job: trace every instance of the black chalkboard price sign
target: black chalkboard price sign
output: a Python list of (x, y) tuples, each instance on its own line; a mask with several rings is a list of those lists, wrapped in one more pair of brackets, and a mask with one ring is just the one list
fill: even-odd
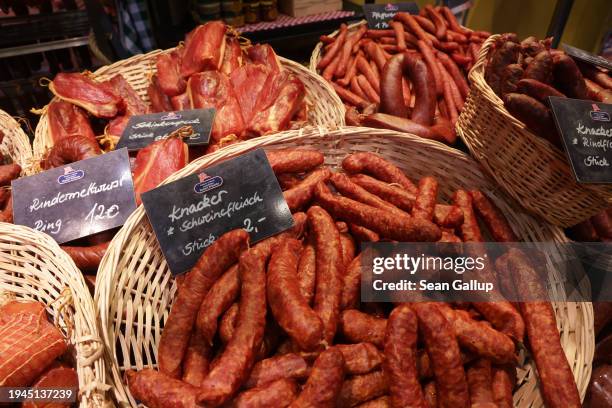
[(141, 195), (145, 210), (172, 274), (179, 274), (188, 270), (194, 265), (204, 249), (226, 232), (238, 228), (244, 228), (250, 233), (251, 244), (276, 234), (293, 226), (293, 218), (285, 201), (280, 187), (263, 150), (259, 149), (204, 169), (197, 173), (159, 187)]
[(405, 2), (407, 3), (383, 4), (364, 4), (363, 8), (369, 29), (388, 29), (389, 27), (388, 22), (399, 12), (407, 12), (411, 14), (418, 14), (419, 10), (418, 5), (414, 2)]
[(215, 114), (215, 109), (195, 109), (172, 112), (165, 112), (150, 114), (132, 116), (128, 122), (122, 135), (117, 145), (117, 149), (125, 147), (131, 151), (142, 149), (155, 141), (165, 138), (178, 129), (185, 126), (191, 126), (194, 133), (184, 140), (187, 145), (204, 145), (209, 143), (210, 134)]
[(27, 226), (49, 234), (60, 244), (120, 226), (136, 208), (132, 178), (127, 150), (122, 149), (53, 169), (31, 176), (12, 181), (14, 223)]
[(550, 97), (550, 104), (553, 112), (554, 118), (577, 181), (581, 183), (612, 183), (612, 105), (589, 101), (574, 99), (554, 97)]
[(569, 55), (574, 58), (588, 63), (594, 65), (600, 66), (609, 70), (612, 70), (612, 62), (600, 56), (598, 56), (583, 50), (566, 44), (562, 44), (564, 51)]

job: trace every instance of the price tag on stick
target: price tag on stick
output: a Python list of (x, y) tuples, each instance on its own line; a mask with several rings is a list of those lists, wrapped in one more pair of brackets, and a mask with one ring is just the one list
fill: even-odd
[(554, 97), (550, 97), (550, 103), (556, 124), (576, 178), (579, 183), (612, 183), (612, 105), (576, 99)]
[(165, 112), (143, 115), (135, 115), (130, 118), (118, 143), (117, 148), (127, 147), (131, 151), (142, 149), (155, 141), (166, 138), (171, 134), (181, 127), (190, 126), (193, 130), (193, 134), (184, 140), (187, 145), (205, 145), (209, 143), (210, 134), (215, 114), (215, 109), (196, 109), (173, 112)]
[(233, 229), (244, 228), (250, 233), (251, 244), (283, 231), (293, 226), (293, 218), (283, 196), (281, 189), (263, 150), (259, 149), (207, 168), (197, 173), (159, 187), (141, 195), (145, 210), (170, 269), (174, 275), (188, 271), (197, 261), (204, 249), (225, 233)]
[(27, 226), (49, 234), (60, 244), (107, 230), (123, 225), (128, 216), (136, 209), (134, 190), (127, 149), (121, 149), (56, 168), (31, 176), (17, 179), (12, 182), (14, 223)]
[(414, 2), (405, 2), (407, 3), (369, 4), (364, 4), (363, 8), (369, 29), (389, 29), (388, 22), (392, 20), (395, 15), (399, 12), (407, 12), (415, 15), (419, 13), (419, 6)]

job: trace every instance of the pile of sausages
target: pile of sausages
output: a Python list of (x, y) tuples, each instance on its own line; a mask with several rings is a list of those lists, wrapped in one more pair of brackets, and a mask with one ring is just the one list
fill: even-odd
[(608, 208), (586, 220), (566, 230), (567, 235), (574, 240), (582, 242), (608, 242), (612, 241), (612, 208)]
[[(580, 399), (569, 365), (562, 349), (553, 309), (548, 302), (512, 304), (506, 301), (454, 304), (423, 302), (401, 304), (360, 302), (361, 259), (357, 249), (361, 242), (385, 241), (478, 242), (484, 239), (478, 221), (482, 221), (496, 241), (510, 242), (518, 240), (502, 213), (484, 193), (477, 191), (456, 190), (450, 204), (438, 202), (438, 180), (425, 176), (416, 184), (395, 165), (373, 153), (353, 153), (342, 161), (343, 172), (335, 172), (323, 165), (324, 156), (317, 151), (286, 149), (266, 153), (293, 214), (295, 227), (251, 246), (245, 230), (229, 231), (212, 244), (188, 273), (178, 279), (178, 291), (162, 333), (157, 352), (158, 370), (126, 371), (125, 378), (133, 397), (151, 408), (172, 407), (411, 407), (512, 407), (513, 389), (516, 384), (517, 344), (528, 343), (538, 369), (542, 393), (548, 407), (580, 407)], [(518, 274), (538, 280), (538, 275), (520, 251), (513, 249), (496, 262), (505, 274)], [(534, 281), (516, 282), (519, 291)]]
[(454, 126), (469, 91), (466, 74), (476, 60), (482, 42), (489, 36), (488, 32), (473, 31), (459, 25), (449, 8), (426, 5), (417, 16), (403, 12), (397, 13), (387, 30), (372, 30), (364, 24), (352, 30), (342, 25), (336, 37), (324, 36), (320, 38), (324, 45), (322, 57), (316, 66), (324, 78), (330, 82), (347, 107), (347, 120), (349, 124), (393, 129), (452, 144), (455, 140)]
[[(20, 165), (16, 163), (10, 163), (6, 164), (0, 164), (0, 222), (5, 222), (12, 223), (13, 221), (12, 194), (10, 189), (11, 181), (15, 179), (19, 178), (22, 170)], [(1, 144), (5, 134), (0, 130), (0, 144)]]
[(500, 36), (489, 54), (485, 74), (485, 79), (492, 89), (504, 102), (505, 106), (511, 114), (524, 123), (530, 130), (557, 146), (562, 147), (548, 104), (548, 97), (552, 96), (591, 100), (612, 104), (612, 79), (607, 71), (586, 64), (578, 63), (563, 51), (550, 48), (551, 38), (539, 41), (533, 36), (520, 41), (515, 33), (507, 33)]
[[(34, 390), (56, 388), (64, 389), (69, 388), (78, 389), (78, 378), (67, 344), (62, 334), (47, 318), (45, 307), (42, 303), (30, 301), (26, 302), (12, 300), (0, 305), (0, 387), (32, 387)], [(39, 401), (28, 400), (19, 405), (24, 408), (35, 408), (41, 406)], [(54, 403), (54, 407), (69, 407), (68, 403)], [(5, 292), (0, 293), (3, 297)]]

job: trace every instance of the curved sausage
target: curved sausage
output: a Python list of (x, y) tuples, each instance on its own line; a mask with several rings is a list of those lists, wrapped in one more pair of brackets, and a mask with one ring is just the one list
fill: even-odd
[(431, 126), (434, 121), (434, 117), (436, 109), (436, 93), (435, 78), (425, 62), (421, 58), (406, 55), (404, 66), (412, 82), (415, 98), (414, 106), (411, 118), (414, 122), (427, 126)]
[(438, 191), (438, 183), (436, 179), (432, 177), (424, 177), (419, 181), (418, 190), (412, 210), (412, 217), (424, 219), (429, 221), (433, 220)]
[(6, 186), (10, 185), (12, 180), (18, 178), (22, 170), (20, 165), (15, 163), (11, 163), (13, 164), (0, 165), (0, 186)]
[(435, 27), (435, 34), (438, 39), (442, 40), (446, 38), (447, 29), (446, 27), (446, 23), (443, 16), (431, 5), (426, 5), (424, 9), (427, 14), (433, 23)]
[(384, 340), (387, 323), (386, 319), (373, 316), (355, 309), (349, 309), (342, 312), (340, 319), (340, 330), (346, 339), (354, 343), (367, 342), (371, 343), (380, 348), (384, 348)]
[(320, 165), (324, 163), (324, 157), (322, 153), (316, 150), (288, 149), (281, 149), (279, 150), (274, 150), (266, 151), (266, 155), (271, 166), (275, 174), (296, 173), (306, 172), (312, 170)]
[(317, 69), (322, 70), (326, 68), (335, 58), (341, 50), (342, 45), (345, 41), (347, 34), (347, 24), (341, 24), (339, 33), (337, 37), (329, 49), (322, 58), (317, 65)]
[(407, 190), (415, 193), (417, 189), (410, 179), (395, 165), (379, 156), (373, 153), (364, 152), (350, 154), (342, 160), (342, 167), (346, 172), (351, 174), (362, 173), (368, 173), (381, 180), (390, 183), (397, 183)]
[(266, 385), (259, 388), (254, 388), (239, 394), (233, 402), (232, 407), (237, 408), (265, 408), (272, 407), (285, 408), (297, 397), (298, 387), (294, 380), (283, 378)]
[(84, 136), (76, 135), (66, 137), (57, 141), (51, 149), (45, 156), (41, 162), (41, 167), (46, 170), (89, 158), (94, 157), (102, 153), (97, 141)]
[(358, 307), (360, 300), (361, 269), (361, 256), (357, 255), (350, 263), (347, 268), (344, 278), (344, 282), (342, 292), (341, 310), (350, 309), (354, 309)]
[(211, 347), (208, 343), (204, 341), (200, 332), (193, 330), (188, 347), (186, 351), (182, 367), (183, 373), (182, 380), (187, 383), (199, 387), (206, 376), (208, 372), (211, 355)]
[(126, 371), (125, 378), (129, 389), (133, 397), (150, 408), (166, 408), (170, 406), (178, 408), (192, 408), (197, 406), (197, 396), (198, 388), (192, 385), (177, 379), (171, 377), (161, 372), (148, 368), (137, 372), (130, 370)]
[(290, 210), (293, 212), (300, 209), (305, 205), (313, 198), (314, 188), (319, 182), (327, 180), (331, 175), (331, 171), (326, 167), (314, 170), (310, 173), (296, 186), (283, 192), (284, 197)]
[(310, 375), (299, 396), (289, 407), (292, 408), (326, 408), (333, 407), (343, 385), (344, 373), (344, 359), (340, 351), (332, 347), (322, 352), (315, 361)]
[(383, 371), (379, 370), (367, 374), (359, 375), (355, 375), (347, 379), (343, 382), (342, 387), (335, 406), (339, 408), (350, 408), (356, 406), (361, 403), (385, 395), (388, 391), (389, 387), (387, 379)]
[(254, 365), (249, 377), (243, 387), (250, 388), (261, 387), (277, 380), (285, 378), (290, 379), (301, 380), (307, 378), (309, 368), (307, 363), (300, 355), (293, 353), (289, 353), (272, 357), (260, 361)]
[(553, 56), (554, 78), (557, 86), (562, 90), (564, 94), (571, 98), (586, 99), (587, 95), (587, 87), (583, 75), (573, 59), (569, 56), (565, 54), (556, 54)]
[(79, 269), (83, 271), (96, 271), (110, 243), (110, 241), (96, 245), (88, 246), (66, 246), (62, 245), (61, 247), (71, 258)]
[(379, 368), (383, 362), (384, 356), (372, 343), (362, 342), (363, 343), (349, 344), (340, 344), (333, 346), (340, 350), (344, 357), (346, 373), (351, 375), (362, 374), (366, 374)]
[(488, 197), (478, 190), (474, 190), (469, 192), (472, 199), (472, 204), (477, 213), (484, 222), (494, 239), (498, 242), (518, 242), (518, 238), (515, 234), (502, 212)]
[(402, 80), (405, 54), (401, 53), (395, 55), (386, 62), (382, 71), (381, 79), (380, 102), (379, 112), (404, 118), (408, 117), (409, 111), (404, 102), (403, 88), (399, 85)]
[(466, 191), (462, 190), (457, 190), (453, 196), (453, 202), (463, 211), (463, 223), (460, 228), (461, 236), (464, 242), (484, 242), (474, 211), (470, 194)]

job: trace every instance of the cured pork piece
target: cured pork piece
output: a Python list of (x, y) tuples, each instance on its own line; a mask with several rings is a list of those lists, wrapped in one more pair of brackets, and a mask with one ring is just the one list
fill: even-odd
[(115, 94), (109, 86), (95, 81), (83, 74), (79, 73), (58, 73), (54, 79), (49, 85), (49, 88), (54, 95), (63, 100), (78, 106), (84, 109), (94, 116), (102, 118), (113, 118), (120, 112), (122, 104), (122, 99), (119, 95)]
[(50, 134), (54, 144), (55, 143), (65, 137), (80, 135), (95, 141), (95, 136), (88, 117), (86, 113), (79, 107), (63, 100), (57, 100), (50, 103), (47, 110)]
[(159, 85), (159, 82), (156, 75), (151, 76), (151, 82), (147, 90), (148, 95), (151, 102), (151, 109), (153, 113), (160, 112), (172, 111), (173, 109), (171, 102), (169, 97), (163, 93)]
[(196, 73), (203, 71), (220, 69), (226, 45), (225, 39), (226, 25), (220, 21), (213, 21), (197, 27), (194, 31), (187, 36), (180, 72), (185, 79)]
[(272, 72), (277, 73), (281, 72), (282, 68), (279, 60), (273, 49), (270, 45), (266, 44), (256, 44), (248, 49), (247, 54), (250, 61), (256, 64), (261, 64), (268, 67)]
[(221, 72), (228, 76), (232, 74), (235, 70), (242, 66), (243, 62), (242, 51), (238, 39), (234, 37), (228, 37), (226, 40), (226, 46), (221, 67)]
[(171, 97), (176, 96), (185, 92), (186, 82), (180, 73), (180, 53), (176, 50), (170, 53), (163, 53), (158, 56), (156, 62), (157, 72), (157, 76), (161, 90), (168, 96)]
[(253, 116), (255, 111), (255, 107), (260, 94), (266, 85), (267, 79), (271, 72), (269, 68), (263, 65), (251, 63), (244, 65), (232, 72), (230, 80), (241, 109), (242, 116), (245, 123), (249, 123)]

